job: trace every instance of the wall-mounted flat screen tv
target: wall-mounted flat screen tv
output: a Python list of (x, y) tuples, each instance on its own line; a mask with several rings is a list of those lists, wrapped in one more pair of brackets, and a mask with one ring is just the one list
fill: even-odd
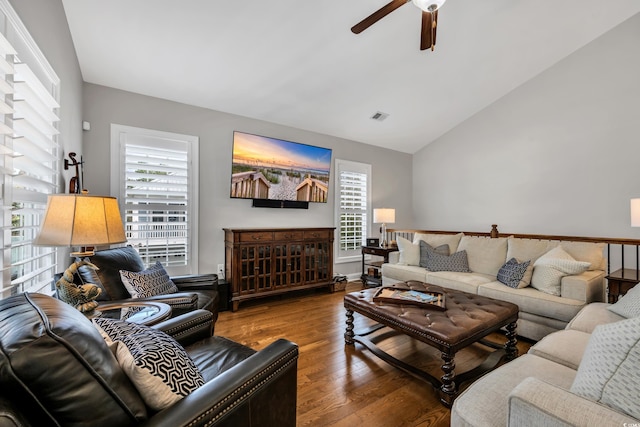
[(328, 196), (332, 150), (325, 148), (268, 137), (233, 131), (233, 150), (231, 188), (230, 194), (232, 198), (238, 198), (327, 203)]

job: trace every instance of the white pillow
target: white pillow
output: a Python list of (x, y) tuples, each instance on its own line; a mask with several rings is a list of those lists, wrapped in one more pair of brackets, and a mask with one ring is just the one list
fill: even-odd
[(399, 251), (399, 260), (398, 264), (403, 265), (407, 265), (418, 266), (420, 262), (420, 248), (419, 244), (415, 244), (408, 240), (402, 237), (397, 237), (397, 243)]
[(531, 284), (532, 287), (546, 293), (553, 295), (560, 296), (561, 292), (561, 281), (564, 276), (580, 274), (586, 271), (590, 266), (590, 262), (577, 261), (562, 248), (562, 245), (551, 250), (535, 261)]
[(632, 288), (614, 304), (607, 307), (607, 309), (614, 313), (627, 318), (640, 317), (640, 285)]
[(640, 316), (612, 323), (597, 326), (592, 333), (570, 390), (573, 393), (604, 404), (640, 420), (640, 368)]
[(451, 254), (455, 253), (458, 249), (459, 242), (463, 235), (463, 233), (459, 233), (454, 235), (448, 234), (443, 234), (427, 233), (429, 234), (416, 233), (414, 236), (413, 243), (418, 245), (421, 239), (431, 246), (435, 248), (444, 244), (447, 244), (449, 247), (449, 253)]

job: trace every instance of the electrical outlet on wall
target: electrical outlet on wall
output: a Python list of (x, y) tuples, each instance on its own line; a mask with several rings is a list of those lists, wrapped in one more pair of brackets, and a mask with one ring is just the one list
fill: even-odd
[(224, 264), (218, 264), (217, 269), (217, 274), (219, 279), (224, 279), (225, 277)]

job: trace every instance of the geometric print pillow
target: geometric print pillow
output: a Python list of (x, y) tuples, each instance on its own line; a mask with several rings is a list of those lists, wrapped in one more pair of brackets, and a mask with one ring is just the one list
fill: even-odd
[[(520, 264), (516, 258), (512, 258), (502, 266), (498, 272), (497, 277), (498, 281), (514, 289), (527, 287), (531, 281), (532, 268), (530, 268), (531, 261), (529, 260), (521, 263)], [(526, 280), (525, 276), (528, 272), (528, 280)]]
[(429, 256), (434, 253), (447, 256), (451, 253), (448, 245), (444, 244), (434, 248), (429, 244), (422, 240), (420, 240), (419, 245), (419, 266), (426, 268), (429, 264)]
[(623, 296), (614, 304), (607, 307), (608, 310), (621, 316), (626, 318), (639, 317), (640, 315), (640, 286), (635, 286), (630, 290)]
[(640, 317), (597, 326), (594, 330), (589, 340), (576, 376), (570, 390), (573, 393), (594, 401), (600, 402), (640, 420), (640, 368)]
[(107, 318), (96, 318), (92, 320), (99, 329), (102, 335), (107, 337), (117, 345), (115, 354), (120, 366), (138, 390), (145, 403), (151, 408), (158, 411), (170, 406), (203, 385), (205, 382), (200, 372), (185, 350), (171, 337), (163, 332), (143, 325)]
[(426, 268), (432, 272), (444, 271), (459, 272), (472, 272), (469, 268), (468, 259), (466, 250), (462, 250), (448, 256), (440, 254), (436, 252), (429, 252)]
[(130, 294), (132, 298), (144, 298), (156, 295), (162, 295), (180, 292), (170, 278), (160, 262), (157, 260), (155, 265), (145, 270), (138, 272), (133, 272), (124, 270), (120, 270), (121, 279)]

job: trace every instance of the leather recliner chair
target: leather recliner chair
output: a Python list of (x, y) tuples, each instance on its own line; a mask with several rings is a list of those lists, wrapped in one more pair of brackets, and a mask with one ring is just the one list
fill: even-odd
[[(145, 269), (142, 259), (134, 247), (129, 246), (98, 251), (86, 259), (98, 267), (97, 272), (85, 266), (81, 266), (75, 278), (77, 284), (92, 283), (100, 287), (103, 291), (96, 301), (122, 302), (139, 300), (131, 297), (120, 277), (120, 270), (139, 272)], [(219, 301), (219, 294), (217, 290), (217, 274), (202, 274), (195, 275), (175, 276), (171, 278), (180, 292), (171, 294), (159, 295), (140, 299), (150, 301), (161, 302), (171, 305), (173, 317), (197, 309), (209, 310), (217, 320)]]
[(298, 348), (294, 343), (280, 338), (259, 352), (222, 337), (211, 336), (213, 314), (204, 310), (196, 310), (153, 326), (173, 336), (185, 349), (203, 375), (205, 384), (167, 408), (155, 413), (146, 406), (98, 331), (84, 315), (72, 307), (54, 298), (40, 294), (20, 294), (0, 301), (0, 426), (90, 426), (94, 427), (161, 426), (173, 427), (186, 426), (264, 426), (293, 427), (296, 423), (296, 400)]

